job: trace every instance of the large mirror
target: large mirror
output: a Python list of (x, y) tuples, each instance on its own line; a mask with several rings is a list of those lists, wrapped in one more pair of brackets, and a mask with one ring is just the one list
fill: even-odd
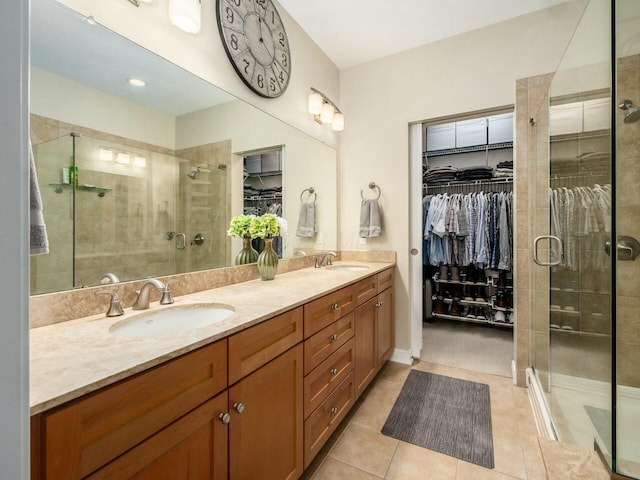
[[(337, 248), (337, 155), (334, 149), (229, 94), (108, 29), (94, 23), (53, 0), (32, 0), (31, 77), (31, 136), (51, 253), (31, 258), (31, 291), (33, 295), (110, 282), (104, 275), (110, 273), (121, 281), (230, 266), (242, 243), (226, 235), (230, 217), (240, 213), (276, 212), (288, 222), (288, 231), (280, 243), (282, 257), (292, 256), (299, 250), (324, 250)], [(316, 228), (312, 236), (296, 236), (301, 204), (315, 200)], [(147, 86), (131, 85), (129, 79), (143, 80)]]

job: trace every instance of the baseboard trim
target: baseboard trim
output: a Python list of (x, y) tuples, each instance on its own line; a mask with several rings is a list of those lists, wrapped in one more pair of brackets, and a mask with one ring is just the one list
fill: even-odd
[(526, 368), (526, 381), (528, 394), (539, 436), (552, 440), (558, 440), (547, 405), (542, 388), (535, 374), (531, 368)]
[(401, 363), (407, 365), (411, 365), (413, 362), (413, 358), (410, 350), (394, 349), (391, 358), (390, 356), (390, 361)]

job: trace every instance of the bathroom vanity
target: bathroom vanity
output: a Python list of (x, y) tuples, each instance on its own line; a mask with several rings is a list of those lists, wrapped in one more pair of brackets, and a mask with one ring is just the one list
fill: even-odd
[[(393, 352), (393, 263), (349, 262), (353, 269), (308, 268), (280, 275), (272, 282), (251, 281), (187, 295), (176, 300), (185, 306), (215, 301), (234, 307), (234, 315), (216, 324), (176, 334), (124, 339), (111, 333), (115, 324), (136, 316), (130, 312), (116, 319), (94, 316), (32, 330), (32, 479), (161, 479), (295, 479), (300, 476)], [(151, 310), (161, 310), (164, 306), (152, 305)]]

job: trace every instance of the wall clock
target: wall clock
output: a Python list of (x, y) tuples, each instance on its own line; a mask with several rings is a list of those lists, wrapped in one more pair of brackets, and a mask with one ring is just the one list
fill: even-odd
[(217, 0), (217, 22), (222, 41), (229, 59), (237, 73), (247, 86), (260, 96), (274, 98), (282, 95), (288, 86), (291, 70), (291, 58), (289, 44), (283, 23), (274, 4), (269, 0)]

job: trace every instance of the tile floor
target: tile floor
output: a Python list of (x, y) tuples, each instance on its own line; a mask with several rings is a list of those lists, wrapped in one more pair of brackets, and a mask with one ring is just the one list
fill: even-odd
[[(417, 360), (412, 366), (389, 362), (358, 401), (339, 429), (332, 436), (302, 477), (306, 480), (341, 480), (412, 479), (483, 480), (584, 479), (592, 480), (609, 478), (607, 472), (592, 451), (565, 444), (539, 439), (526, 389), (514, 386), (510, 378)], [(382, 435), (380, 431), (411, 368), (487, 384), (490, 390), (494, 445), (495, 469), (488, 469)]]

